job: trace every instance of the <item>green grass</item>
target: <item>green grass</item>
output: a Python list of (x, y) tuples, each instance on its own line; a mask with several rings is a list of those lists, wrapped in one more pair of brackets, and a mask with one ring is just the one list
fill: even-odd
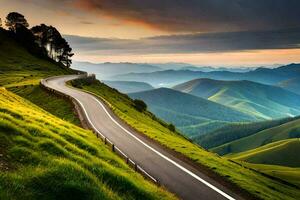
[(231, 153), (237, 153), (246, 151), (257, 148), (264, 145), (281, 140), (292, 138), (299, 138), (300, 136), (300, 119), (297, 119), (290, 122), (285, 123), (281, 125), (261, 131), (257, 133), (234, 141), (220, 146), (212, 149), (211, 150), (221, 155), (225, 155)]
[(0, 28), (0, 86), (9, 87), (24, 85), (38, 84), (40, 79), (46, 77), (56, 75), (64, 74), (68, 74), (72, 73), (72, 69), (67, 69), (55, 63), (42, 59), (36, 57), (32, 55), (25, 49), (17, 43), (10, 37), (9, 37), (7, 32)]
[(162, 119), (174, 124), (180, 130), (187, 136), (191, 138), (196, 136), (205, 134), (209, 132), (217, 129), (227, 124), (232, 122), (236, 122), (255, 121), (256, 119), (250, 116), (226, 106), (198, 97), (171, 89), (165, 88), (161, 88), (152, 90), (127, 94), (132, 98), (136, 99), (140, 99), (146, 102), (150, 111)]
[(242, 163), (245, 165), (258, 171), (280, 179), (286, 181), (295, 185), (299, 187), (300, 189), (300, 168), (284, 167), (285, 166), (268, 165), (258, 164)]
[(190, 142), (177, 133), (172, 132), (156, 120), (150, 112), (139, 112), (134, 109), (132, 100), (126, 95), (121, 94), (117, 91), (99, 82), (89, 85), (85, 85), (83, 81), (75, 81), (76, 85), (81, 88), (94, 93), (107, 102), (115, 113), (123, 120), (140, 132), (152, 139), (157, 141), (161, 144), (191, 159), (196, 163), (207, 167), (216, 173), (237, 185), (257, 197), (264, 199), (300, 199), (300, 191), (295, 189), (295, 188), (264, 176), (251, 170), (245, 168), (235, 163), (231, 162), (226, 158), (220, 157), (213, 153), (209, 152)]
[(249, 81), (224, 81), (208, 79), (196, 79), (173, 87), (176, 88), (175, 89), (208, 99), (209, 100), (231, 107), (262, 120), (262, 119), (266, 120), (277, 119), (287, 117), (295, 116), (300, 114), (300, 96), (281, 88)]
[(258, 148), (257, 148), (247, 151), (241, 153), (233, 154), (229, 154), (227, 157), (252, 163), (260, 164), (277, 165), (291, 167), (300, 167), (300, 158), (299, 154), (300, 150), (300, 139), (296, 138), (297, 139), (291, 139), (283, 140), (271, 143)]
[(270, 120), (257, 122), (231, 123), (221, 128), (207, 134), (194, 137), (192, 139), (201, 146), (207, 149), (211, 149), (222, 145), (242, 138), (252, 135), (260, 131), (274, 127), (288, 122), (297, 119), (299, 119), (299, 117), (297, 118), (285, 118), (277, 120)]
[(172, 195), (148, 182), (140, 175), (136, 173), (131, 169), (118, 157), (113, 153), (91, 132), (87, 131), (58, 118), (39, 108), (39, 107), (4, 89), (0, 89), (0, 164), (0, 199), (71, 199), (114, 199), (175, 199)]
[(42, 108), (52, 114), (64, 120), (72, 123), (76, 125), (80, 125), (80, 121), (77, 116), (73, 108), (73, 107), (72, 103), (64, 99), (51, 94), (43, 89), (38, 85), (29, 85), (27, 86), (23, 86), (13, 87), (9, 88), (9, 90), (28, 100)]

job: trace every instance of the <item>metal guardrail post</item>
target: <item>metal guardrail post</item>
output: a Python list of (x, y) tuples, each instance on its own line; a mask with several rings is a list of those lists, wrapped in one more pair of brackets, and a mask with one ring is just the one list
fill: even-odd
[(112, 144), (112, 151), (115, 152), (115, 146), (116, 145)]
[(136, 172), (138, 168), (136, 162), (134, 165), (134, 169)]

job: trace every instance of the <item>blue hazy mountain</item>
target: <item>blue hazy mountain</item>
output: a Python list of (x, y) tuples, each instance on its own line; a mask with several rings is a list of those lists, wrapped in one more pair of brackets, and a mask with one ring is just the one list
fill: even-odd
[(126, 81), (103, 81), (105, 84), (113, 88), (114, 88), (123, 93), (130, 93), (139, 92), (143, 91), (150, 90), (154, 89), (154, 87), (147, 83), (142, 82)]
[(74, 61), (73, 65), (72, 63), (72, 68), (75, 69), (85, 71), (89, 73), (93, 73), (97, 75), (97, 78), (103, 80), (103, 79), (107, 79), (108, 77), (121, 74), (134, 72), (139, 73), (147, 73), (162, 70), (164, 70), (159, 67), (148, 64), (124, 63), (102, 63), (96, 64), (88, 62), (78, 62)]
[(135, 72), (114, 76), (109, 79), (115, 80), (136, 81), (141, 81), (146, 82), (156, 87), (163, 86), (168, 86), (168, 87), (188, 81), (199, 78), (207, 78), (219, 80), (247, 80), (270, 85), (275, 85), (279, 84), (284, 81), (292, 79), (300, 78), (300, 64), (292, 64), (272, 69), (268, 68), (258, 68), (252, 71), (244, 72), (218, 71), (205, 72), (201, 71), (189, 70), (168, 70), (158, 71), (147, 73), (141, 73)]

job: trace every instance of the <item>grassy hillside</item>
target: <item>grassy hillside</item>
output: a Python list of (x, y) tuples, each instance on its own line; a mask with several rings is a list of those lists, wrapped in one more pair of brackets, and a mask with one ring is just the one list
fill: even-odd
[(246, 137), (254, 134), (263, 130), (278, 126), (293, 120), (299, 119), (299, 117), (295, 117), (297, 118), (287, 118), (276, 120), (269, 120), (257, 122), (234, 123), (232, 123), (214, 131), (207, 134), (194, 137), (192, 139), (201, 146), (206, 148), (208, 149), (220, 146), (227, 143)]
[(24, 85), (26, 86), (10, 87), (9, 90), (28, 100), (42, 108), (52, 114), (64, 120), (72, 123), (76, 125), (80, 125), (80, 121), (77, 116), (73, 107), (72, 103), (54, 95), (49, 93), (38, 86), (40, 85)]
[(79, 121), (74, 112), (71, 103), (42, 90), (38, 85), (41, 78), (57, 75), (74, 73), (73, 71), (50, 61), (37, 58), (29, 53), (9, 36), (7, 32), (0, 29), (0, 85), (27, 99), (25, 100), (0, 86), (0, 199), (71, 199), (98, 199), (175, 199), (173, 195), (153, 185), (129, 168), (124, 162), (111, 152), (89, 131), (84, 130), (74, 125), (79, 125)]
[(255, 120), (255, 118), (225, 106), (195, 96), (180, 92), (171, 89), (163, 88), (158, 89), (136, 93), (129, 94), (129, 96), (135, 99), (141, 99), (146, 102), (149, 107), (149, 110), (161, 118), (176, 125), (184, 134), (190, 137), (196, 135), (204, 134), (208, 132), (218, 128), (230, 122), (253, 121)]
[(147, 83), (143, 82), (125, 81), (104, 81), (105, 84), (113, 88), (114, 88), (123, 93), (130, 93), (139, 92), (143, 91), (150, 90), (154, 89), (154, 87)]
[(300, 187), (300, 168), (288, 167), (272, 165), (257, 164), (247, 163), (244, 162), (243, 165), (256, 170), (260, 172), (264, 173), (270, 176), (275, 177), (288, 182), (297, 186), (298, 186), (298, 190)]
[(257, 148), (266, 144), (274, 142), (281, 140), (292, 138), (299, 138), (300, 136), (300, 119), (296, 119), (296, 120), (291, 121), (275, 127), (261, 131), (257, 133), (226, 144), (220, 146), (212, 149), (212, 151), (218, 153), (219, 155), (223, 155), (231, 153), (237, 153)]
[(211, 153), (188, 141), (184, 138), (176, 133), (172, 132), (155, 118), (150, 112), (139, 112), (134, 107), (133, 101), (126, 95), (121, 94), (102, 83), (96, 82), (90, 85), (85, 84), (84, 81), (77, 81), (76, 85), (78, 85), (85, 90), (91, 91), (96, 94), (101, 98), (105, 99), (113, 110), (120, 118), (145, 135), (165, 146), (185, 156), (201, 166), (205, 166), (227, 180), (228, 180), (249, 192), (253, 195), (265, 199), (300, 199), (300, 191), (290, 186), (264, 176), (251, 170), (245, 168), (240, 165), (231, 162), (226, 158), (222, 158)]
[(231, 158), (257, 164), (264, 164), (284, 166), (293, 167), (300, 167), (300, 158), (299, 154), (300, 148), (300, 139), (296, 138), (297, 139), (291, 139), (283, 140), (271, 143), (251, 150), (236, 154), (231, 154), (227, 156)]
[(42, 78), (54, 75), (65, 74), (73, 73), (71, 69), (67, 69), (52, 62), (38, 58), (32, 55), (25, 49), (13, 40), (8, 34), (8, 32), (0, 28), (0, 86), (11, 87), (18, 85), (38, 84), (39, 80)]
[(124, 162), (111, 152), (89, 131), (84, 130), (49, 114), (38, 107), (2, 88), (0, 94), (0, 151), (1, 155), (0, 160), (0, 199), (69, 199), (71, 195), (76, 199), (173, 199), (172, 195), (149, 183), (128, 167)]
[(207, 99), (231, 107), (258, 118), (259, 119), (275, 119), (293, 116), (300, 115), (300, 96), (296, 94), (275, 86), (265, 85), (249, 81), (221, 81), (209, 79), (197, 79), (175, 86), (174, 89)]

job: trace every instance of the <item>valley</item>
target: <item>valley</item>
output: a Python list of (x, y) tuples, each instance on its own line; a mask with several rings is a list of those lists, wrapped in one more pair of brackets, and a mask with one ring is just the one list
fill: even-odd
[[(153, 72), (121, 74), (108, 78), (113, 81), (121, 81), (124, 86), (138, 80), (137, 88), (141, 82), (153, 85), (154, 88), (133, 92), (122, 90), (133, 99), (141, 99), (146, 103), (150, 111), (163, 120), (174, 125), (179, 132), (192, 141), (206, 148), (243, 166), (295, 187), (299, 187), (299, 173), (300, 161), (296, 158), (299, 148), (300, 128), (299, 130), (300, 101), (298, 80), (300, 76), (300, 64), (291, 64), (271, 69), (267, 68), (259, 68), (252, 71), (241, 72), (223, 71), (206, 71), (196, 70), (190, 67), (174, 70), (161, 70)], [(121, 91), (123, 86), (118, 85), (110, 85)]]

